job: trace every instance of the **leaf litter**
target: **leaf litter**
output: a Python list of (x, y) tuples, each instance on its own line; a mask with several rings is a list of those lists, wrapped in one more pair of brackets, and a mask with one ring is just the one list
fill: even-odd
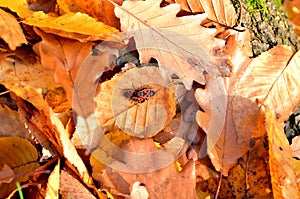
[[(249, 33), (233, 29), (223, 30), (236, 24), (236, 17), (232, 3), (184, 1), (163, 3), (158, 0), (134, 1), (100, 1), (101, 5), (94, 1), (60, 0), (47, 5), (42, 1), (36, 1), (30, 6), (26, 0), (19, 0), (14, 3), (4, 0), (0, 2), (1, 14), (0, 24), (9, 24), (12, 30), (4, 26), (1, 43), (0, 88), (1, 146), (11, 145), (1, 151), (20, 156), (17, 168), (3, 155), (0, 173), (6, 178), (1, 181), (1, 198), (14, 193), (16, 179), (25, 187), (24, 194), (29, 197), (40, 194), (44, 197), (57, 197), (68, 198), (70, 193), (73, 197), (110, 198), (194, 198), (217, 197), (221, 198), (270, 197), (290, 198), (299, 195), (299, 160), (293, 159), (292, 150), (282, 130), (282, 123), (300, 102), (298, 76), (299, 72), (298, 53), (285, 46), (277, 46), (255, 58), (251, 58)], [(136, 65), (127, 60), (129, 67), (117, 63), (118, 52), (127, 45), (127, 50), (141, 63)], [(216, 28), (209, 28), (199, 25), (206, 23), (207, 16), (215, 24)], [(112, 79), (101, 80), (101, 74), (113, 71)], [(46, 169), (53, 170), (53, 174), (35, 172)], [(19, 53), (30, 50), (30, 58)], [(180, 8), (195, 15), (179, 13)], [(28, 157), (29, 152), (35, 153), (33, 160)], [(43, 156), (45, 149), (49, 150), (48, 156)], [(40, 181), (48, 182), (40, 187)]]

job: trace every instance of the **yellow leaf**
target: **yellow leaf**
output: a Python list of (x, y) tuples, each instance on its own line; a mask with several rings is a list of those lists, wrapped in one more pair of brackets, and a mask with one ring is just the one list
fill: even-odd
[(46, 197), (44, 198), (49, 199), (59, 198), (59, 190), (60, 172), (60, 159), (54, 169), (51, 173), (48, 179), (47, 188)]
[[(48, 15), (41, 11), (32, 13), (32, 15), (26, 18), (22, 22), (26, 24), (42, 28), (45, 28), (46, 31), (49, 32), (57, 33), (57, 31), (63, 31), (67, 33), (77, 33), (89, 36), (88, 40), (102, 40), (106, 39), (114, 34), (120, 32), (115, 28), (107, 25), (103, 23), (98, 21), (94, 18), (91, 17), (86, 14), (80, 13), (67, 13), (61, 16), (56, 17)], [(118, 38), (115, 39), (118, 40)]]
[(7, 43), (8, 43), (9, 47), (11, 50), (15, 50), (16, 48), (17, 47), (22, 45), (23, 44), (27, 44), (27, 41), (23, 32), (18, 22), (15, 17), (8, 13), (7, 13), (1, 9), (0, 10), (0, 35), (3, 40)]
[(18, 15), (19, 16), (23, 18), (28, 16), (31, 15), (32, 11), (30, 10), (29, 10), (27, 1), (25, 0), (13, 0), (15, 1), (7, 0), (1, 0), (0, 3), (0, 7), (6, 7), (10, 9), (12, 11), (17, 13)]
[(31, 142), (23, 138), (17, 137), (0, 137), (0, 171), (5, 164), (14, 171), (15, 174), (23, 174), (17, 177), (16, 175), (11, 183), (7, 184), (2, 184), (0, 187), (0, 198), (5, 198), (6, 195), (15, 189), (15, 182), (23, 182), (28, 180), (29, 176), (26, 172), (34, 171), (39, 165), (37, 161), (38, 153), (35, 147), (31, 143)]
[(287, 139), (280, 124), (274, 118), (268, 107), (266, 107), (266, 126), (268, 134), (269, 152), (269, 164), (271, 177), (272, 187), (274, 198), (283, 198), (287, 199), (291, 198), (295, 198), (295, 194), (298, 193), (295, 173), (295, 166), (292, 155), (292, 151), (290, 147)]

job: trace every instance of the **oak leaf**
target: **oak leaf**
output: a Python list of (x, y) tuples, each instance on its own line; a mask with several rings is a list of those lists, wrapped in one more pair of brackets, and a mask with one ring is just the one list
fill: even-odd
[(9, 47), (11, 50), (15, 50), (16, 48), (17, 47), (22, 45), (23, 44), (27, 44), (27, 41), (23, 32), (18, 22), (15, 17), (8, 13), (0, 9), (0, 34), (2, 39), (7, 43), (8, 43)]
[(218, 1), (212, 0), (200, 0), (201, 5), (202, 5), (205, 12), (206, 13), (208, 14), (208, 18), (213, 21), (220, 23), (220, 24), (232, 27), (236, 24), (237, 19), (237, 15), (236, 14), (235, 9), (231, 1), (227, 0)]
[(148, 0), (146, 1), (124, 1), (122, 7), (116, 5), (115, 11), (116, 16), (120, 18), (122, 31), (127, 31), (128, 36), (134, 36), (141, 63), (148, 63), (151, 57), (156, 58), (160, 66), (170, 73), (175, 73), (180, 77), (186, 77), (183, 81), (187, 89), (190, 89), (193, 80), (203, 84), (205, 83), (205, 79), (202, 73), (204, 70), (213, 76), (220, 75), (218, 66), (225, 61), (224, 57), (219, 58), (220, 48), (224, 46), (224, 41), (214, 37), (215, 30), (205, 28), (199, 25), (206, 17), (205, 13), (191, 16), (175, 17), (181, 7), (177, 4), (173, 4), (160, 8), (161, 0)]
[(197, 13), (203, 13), (204, 11), (204, 10), (200, 2), (201, 1), (193, 0), (166, 0), (167, 3), (177, 3), (179, 4), (181, 9), (188, 12)]

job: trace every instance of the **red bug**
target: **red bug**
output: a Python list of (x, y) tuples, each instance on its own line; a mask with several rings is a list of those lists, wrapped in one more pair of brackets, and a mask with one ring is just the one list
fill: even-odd
[(155, 95), (155, 91), (151, 90), (153, 89), (147, 88), (140, 88), (142, 89), (131, 90), (125, 91), (123, 95), (131, 100), (135, 103), (142, 103), (147, 100), (148, 100)]

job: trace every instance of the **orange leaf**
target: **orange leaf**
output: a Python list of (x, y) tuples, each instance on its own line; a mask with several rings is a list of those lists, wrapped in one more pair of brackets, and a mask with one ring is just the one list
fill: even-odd
[(8, 43), (9, 47), (11, 50), (15, 50), (16, 48), (17, 47), (22, 45), (23, 44), (27, 44), (27, 41), (23, 32), (18, 22), (14, 16), (8, 13), (7, 13), (1, 9), (0, 10), (0, 35), (3, 40), (7, 43)]
[(49, 69), (54, 70), (55, 81), (62, 85), (64, 88), (69, 102), (72, 103), (72, 97), (75, 79), (78, 71), (85, 58), (90, 54), (91, 50), (91, 42), (83, 43), (69, 39), (65, 39), (60, 37), (49, 34), (46, 34), (36, 28), (36, 32), (42, 37), (43, 41), (35, 44), (34, 48), (36, 52), (40, 55), (43, 66)]
[(269, 152), (270, 157), (269, 160), (269, 164), (271, 176), (272, 186), (274, 198), (284, 198), (288, 199), (291, 198), (295, 198), (295, 194), (298, 192), (295, 174), (294, 172), (295, 166), (292, 156), (292, 152), (287, 139), (280, 124), (275, 119), (272, 115), (268, 107), (266, 107), (266, 127), (268, 132)]

